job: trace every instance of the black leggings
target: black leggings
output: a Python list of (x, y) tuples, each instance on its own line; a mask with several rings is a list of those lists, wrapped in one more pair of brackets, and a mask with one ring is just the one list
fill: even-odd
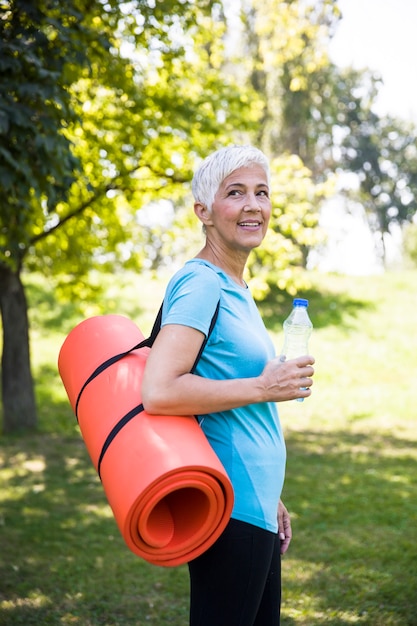
[(202, 555), (189, 563), (191, 587), (190, 618), (190, 626), (280, 626), (281, 578), (280, 540), (278, 535), (247, 523), (232, 519), (219, 539)]

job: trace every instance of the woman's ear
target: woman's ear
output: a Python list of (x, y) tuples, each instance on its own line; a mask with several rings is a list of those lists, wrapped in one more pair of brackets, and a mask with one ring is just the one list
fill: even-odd
[(205, 226), (213, 224), (212, 223), (211, 217), (211, 213), (208, 209), (206, 205), (200, 202), (196, 202), (194, 205), (194, 211), (196, 215), (199, 219)]

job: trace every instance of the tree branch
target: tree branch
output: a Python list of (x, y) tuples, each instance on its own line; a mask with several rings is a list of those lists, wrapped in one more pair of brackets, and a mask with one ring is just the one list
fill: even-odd
[[(122, 191), (128, 187), (122, 184), (125, 178), (130, 176), (144, 166), (139, 164), (121, 176), (119, 176), (100, 189), (96, 189), (91, 197), (79, 206), (62, 218), (55, 224), (34, 237), (30, 241), (30, 245), (34, 245), (40, 241), (46, 238), (53, 232), (59, 229), (71, 219), (80, 215), (95, 202), (112, 190), (117, 190)], [(147, 166), (156, 176), (168, 178), (175, 184), (182, 184), (189, 181), (186, 178), (173, 175), (170, 176), (165, 173), (155, 171), (155, 170), (148, 165)], [(154, 189), (156, 191), (160, 191), (166, 185), (160, 185), (159, 187)], [(115, 181), (120, 180), (119, 184)]]

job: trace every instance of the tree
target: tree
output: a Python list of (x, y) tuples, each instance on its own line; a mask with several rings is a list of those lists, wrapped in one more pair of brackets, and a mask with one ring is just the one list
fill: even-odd
[(390, 116), (380, 117), (371, 110), (364, 116), (364, 107), (348, 110), (347, 124), (350, 130), (342, 143), (342, 152), (344, 160), (344, 166), (358, 175), (360, 187), (359, 198), (365, 209), (371, 230), (380, 235), (381, 255), (385, 261), (385, 235), (390, 233), (394, 224), (402, 227), (412, 222), (417, 210), (417, 150), (416, 146), (417, 130), (413, 125)]
[[(322, 135), (325, 128), (330, 138), (332, 129), (324, 108), (327, 100), (319, 97), (331, 66), (328, 59), (325, 44), (328, 40), (330, 30), (338, 15), (331, 0), (316, 2), (270, 0), (260, 3), (250, 0), (240, 0), (240, 23), (236, 16), (231, 17), (226, 39), (230, 43), (222, 67), (223, 75), (233, 75), (242, 87), (241, 95), (251, 100), (254, 113), (258, 112), (256, 127), (242, 138), (260, 146), (272, 159), (273, 181), (272, 185), (274, 210), (267, 237), (260, 250), (256, 250), (249, 258), (247, 269), (247, 279), (257, 298), (264, 298), (273, 285), (294, 292), (299, 286), (300, 269), (305, 267), (310, 249), (321, 241), (323, 235), (318, 227), (320, 203), (333, 189), (332, 178), (328, 171), (321, 170), (321, 179), (317, 181), (318, 160), (316, 143), (320, 134), (316, 127), (320, 102), (323, 114)], [(163, 242), (158, 234), (158, 239), (165, 250), (179, 239), (168, 236), (168, 241)], [(291, 73), (294, 78), (290, 90), (286, 82)], [(303, 107), (298, 106), (297, 95), (302, 92)], [(295, 127), (300, 141), (292, 143), (290, 136), (295, 137)], [(308, 142), (308, 152), (301, 152), (300, 146)], [(307, 168), (301, 158), (301, 154), (312, 164)]]
[(327, 111), (337, 106), (326, 83), (331, 67), (327, 52), (327, 45), (339, 15), (336, 3), (331, 0), (310, 1), (306, 0), (266, 0), (262, 3), (251, 0), (241, 0), (241, 46), (234, 54), (245, 60), (238, 65), (230, 64), (231, 71), (238, 71), (255, 95), (260, 116), (253, 140), (272, 158), (274, 178), (272, 189), (278, 191), (273, 198), (274, 210), (268, 235), (262, 247), (251, 255), (248, 266), (251, 285), (258, 298), (264, 297), (273, 285), (293, 292), (297, 289), (300, 269), (306, 267), (309, 250), (320, 242), (322, 234), (318, 228), (320, 203), (332, 190), (331, 174), (322, 165), (322, 154), (318, 147), (323, 138), (330, 144), (334, 119)]
[(384, 238), (394, 224), (402, 225), (410, 222), (416, 212), (416, 144), (417, 129), (412, 125), (389, 117), (381, 117), (374, 112), (381, 77), (370, 71), (356, 71), (351, 68), (341, 69), (331, 63), (328, 54), (328, 45), (341, 16), (337, 3), (330, 0), (315, 2), (304, 0), (265, 1), (262, 5), (252, 0), (241, 0), (246, 10), (243, 18), (245, 47), (249, 50), (248, 75), (262, 102), (262, 113), (258, 136), (258, 140), (270, 154), (276, 155), (282, 152), (299, 156), (311, 172), (314, 181), (324, 181), (331, 171), (352, 172), (358, 175), (360, 186), (359, 200), (365, 208), (371, 230), (380, 235), (382, 254), (384, 258)]
[[(74, 36), (79, 29), (80, 14), (71, 6), (67, 11), (64, 22), (56, 18), (56, 6), (48, 24), (41, 8), (25, 2), (10, 3), (1, 19), (0, 62), (2, 77), (2, 88), (0, 94), (0, 131), (4, 141), (0, 149), (0, 182), (4, 201), (1, 207), (0, 256), (0, 305), (3, 325), (2, 382), (5, 430), (33, 426), (36, 421), (35, 401), (30, 367), (27, 305), (20, 277), (25, 255), (34, 235), (39, 228), (40, 212), (47, 218), (55, 203), (65, 199), (77, 163), (69, 148), (69, 142), (62, 132), (63, 120), (72, 118), (66, 81), (63, 76), (65, 66), (61, 50), (67, 50), (72, 63), (83, 63), (86, 59)], [(73, 26), (65, 26), (65, 21)]]
[[(323, 49), (320, 10), (331, 25), (333, 3), (329, 0), (318, 3), (283, 0), (250, 5), (248, 36), (250, 41), (238, 60), (226, 49), (230, 38), (221, 4), (213, 0), (133, 0), (121, 3), (117, 0), (70, 0), (64, 5), (56, 0), (9, 0), (0, 19), (1, 36), (0, 63), (2, 86), (0, 93), (0, 131), (3, 140), (0, 152), (0, 185), (4, 197), (11, 200), (0, 207), (0, 304), (3, 327), (2, 383), (5, 431), (37, 424), (30, 370), (27, 311), (21, 273), (39, 270), (52, 281), (55, 289), (81, 299), (90, 287), (87, 278), (92, 267), (114, 272), (121, 267), (141, 268), (156, 265), (177, 254), (179, 243), (192, 240), (182, 234), (189, 225), (189, 212), (184, 209), (195, 161), (219, 145), (253, 140), (274, 159), (292, 142), (280, 143), (277, 128), (283, 133), (292, 108), (283, 101), (305, 79), (301, 101), (321, 89), (318, 77), (329, 69)], [(308, 168), (290, 154), (277, 161), (275, 175), (279, 188), (270, 239), (263, 257), (253, 254), (248, 268), (260, 297), (275, 283), (290, 290), (295, 271), (304, 265), (309, 248), (316, 240), (319, 203), (327, 189), (317, 179), (317, 156), (311, 148), (319, 135), (314, 134), (318, 103), (317, 97), (295, 145), (302, 146), (301, 135), (308, 133), (309, 151), (303, 156), (313, 164)], [(167, 226), (161, 218), (145, 222), (142, 215), (162, 212), (163, 201), (175, 208)], [(293, 99), (294, 111), (307, 111)], [(323, 129), (330, 125), (329, 117), (323, 114)]]
[(318, 166), (317, 138), (330, 130), (334, 118), (329, 118), (328, 111), (333, 95), (328, 85), (328, 73), (331, 66), (328, 54), (328, 44), (340, 15), (337, 5), (333, 0), (320, 0), (315, 2), (306, 0), (266, 0), (262, 4), (252, 0), (241, 0), (244, 8), (243, 15), (245, 57), (253, 61), (248, 61), (248, 73), (250, 82), (262, 100), (262, 117), (258, 132), (258, 141), (265, 151), (275, 156), (284, 153), (297, 155), (316, 177)]
[(248, 265), (248, 279), (255, 297), (262, 300), (268, 294), (272, 287), (295, 294), (300, 287), (304, 285), (304, 280), (300, 275), (300, 269), (305, 267), (308, 251), (323, 241), (323, 233), (318, 226), (319, 218), (318, 205), (332, 192), (333, 184), (331, 179), (321, 184), (314, 183), (311, 171), (306, 168), (299, 157), (283, 155), (274, 159), (271, 164), (272, 211), (269, 230), (261, 247), (252, 251)]
[(215, 13), (218, 5), (208, 0), (198, 3), (176, 0), (108, 2), (72, 0), (63, 4), (56, 0), (8, 1), (0, 21), (1, 33), (0, 64), (2, 87), (0, 94), (0, 130), (3, 141), (0, 153), (0, 184), (5, 201), (0, 208), (0, 304), (3, 328), (2, 383), (4, 432), (37, 425), (29, 355), (27, 305), (21, 277), (23, 271), (41, 270), (46, 276), (62, 275), (61, 287), (71, 286), (74, 296), (80, 291), (81, 279), (94, 265), (106, 268), (125, 263), (141, 267), (143, 235), (136, 214), (151, 199), (180, 196), (184, 182), (189, 180), (194, 159), (223, 140), (237, 122), (237, 112), (246, 107), (245, 124), (238, 117), (241, 127), (249, 126), (254, 115), (249, 104), (244, 105), (232, 81), (217, 77), (222, 49), (222, 20)]
[(384, 235), (389, 234), (394, 224), (402, 226), (411, 222), (417, 210), (417, 152), (416, 145), (417, 129), (413, 124), (388, 116), (381, 116), (374, 112), (381, 80), (380, 76), (369, 70), (342, 69), (332, 65), (328, 68), (328, 88), (331, 89), (333, 105), (328, 108), (328, 117), (331, 121), (331, 132), (321, 132), (317, 138), (317, 145), (320, 151), (320, 160), (321, 168), (324, 172), (333, 170), (340, 174), (353, 173), (357, 175), (360, 192), (349, 191), (349, 195), (361, 203), (365, 210), (371, 231), (380, 237), (381, 258), (385, 258)]

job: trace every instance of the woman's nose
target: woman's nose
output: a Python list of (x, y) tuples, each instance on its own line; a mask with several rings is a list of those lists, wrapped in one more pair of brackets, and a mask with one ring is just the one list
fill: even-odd
[(243, 208), (244, 210), (249, 211), (255, 211), (253, 210), (260, 211), (261, 209), (258, 200), (257, 196), (254, 194), (250, 194), (248, 198), (247, 199), (246, 203)]

